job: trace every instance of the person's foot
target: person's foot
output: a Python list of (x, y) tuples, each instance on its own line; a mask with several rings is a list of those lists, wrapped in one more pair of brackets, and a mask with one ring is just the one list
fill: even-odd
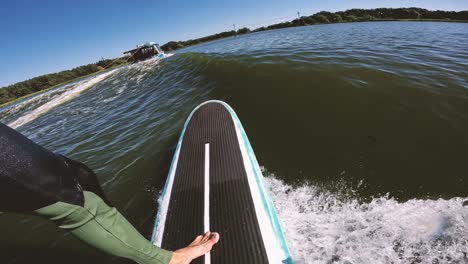
[(188, 264), (194, 259), (207, 253), (212, 249), (213, 245), (219, 241), (219, 234), (215, 232), (208, 232), (203, 235), (197, 236), (193, 242), (188, 246), (184, 248), (174, 251), (171, 260), (169, 264)]

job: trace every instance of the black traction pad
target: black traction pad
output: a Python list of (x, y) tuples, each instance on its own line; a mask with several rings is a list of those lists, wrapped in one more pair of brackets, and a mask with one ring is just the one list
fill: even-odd
[[(181, 147), (172, 188), (162, 241), (162, 247), (169, 250), (175, 250), (187, 246), (196, 236), (204, 233), (204, 192), (205, 144), (209, 142), (209, 189), (210, 230), (220, 232), (220, 241), (211, 252), (211, 263), (237, 264), (242, 263), (269, 263), (260, 230), (238, 141), (234, 122), (228, 110), (221, 103), (211, 102), (203, 105), (194, 112), (187, 126)], [(191, 263), (204, 263), (204, 257), (200, 257)]]

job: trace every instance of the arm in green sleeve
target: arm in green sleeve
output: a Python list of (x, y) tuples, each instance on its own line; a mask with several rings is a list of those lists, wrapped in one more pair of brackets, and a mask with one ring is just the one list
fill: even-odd
[(166, 264), (170, 262), (173, 253), (155, 246), (141, 235), (114, 207), (110, 207), (98, 196), (91, 192), (84, 191), (84, 198), (85, 202), (83, 207), (62, 202), (57, 202), (51, 205), (35, 210), (36, 214), (47, 217), (57, 223), (60, 228), (67, 230), (80, 239), (94, 247), (102, 250), (110, 254), (130, 259), (140, 264)]

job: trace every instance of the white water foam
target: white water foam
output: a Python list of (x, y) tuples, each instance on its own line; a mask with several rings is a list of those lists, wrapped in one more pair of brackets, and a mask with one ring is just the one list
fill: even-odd
[(77, 83), (74, 87), (58, 96), (54, 98), (50, 101), (29, 112), (7, 125), (15, 129), (21, 126), (34, 120), (40, 116), (48, 112), (52, 109), (77, 97), (83, 92), (88, 89), (92, 87), (96, 84), (102, 81), (119, 69), (115, 69), (95, 76), (84, 80)]
[(367, 203), (359, 202), (358, 199), (342, 198), (346, 196), (325, 191), (313, 185), (307, 184), (297, 187), (290, 186), (272, 176), (265, 178), (275, 205), (293, 257), (299, 263), (341, 263), (345, 264), (410, 263), (468, 263), (468, 208), (462, 205), (464, 199), (460, 198), (429, 200), (414, 199), (404, 202), (399, 202), (391, 198), (385, 197), (375, 198)]
[(75, 84), (67, 84), (57, 88), (34, 95), (23, 100), (8, 106), (7, 106), (0, 110), (1, 113), (3, 117), (6, 117), (22, 111), (27, 108), (30, 104), (43, 101), (47, 101), (66, 90)]

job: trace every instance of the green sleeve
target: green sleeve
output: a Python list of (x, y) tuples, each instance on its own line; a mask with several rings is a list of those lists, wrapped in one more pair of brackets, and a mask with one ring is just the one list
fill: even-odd
[(85, 203), (83, 207), (62, 202), (58, 202), (48, 206), (35, 210), (35, 213), (48, 218), (57, 223), (60, 228), (65, 229), (69, 231), (78, 238), (94, 247), (113, 255), (130, 259), (140, 264), (164, 264), (169, 263), (173, 253), (155, 246), (141, 235), (114, 207), (110, 207), (98, 196), (91, 192), (84, 191), (84, 195)]

